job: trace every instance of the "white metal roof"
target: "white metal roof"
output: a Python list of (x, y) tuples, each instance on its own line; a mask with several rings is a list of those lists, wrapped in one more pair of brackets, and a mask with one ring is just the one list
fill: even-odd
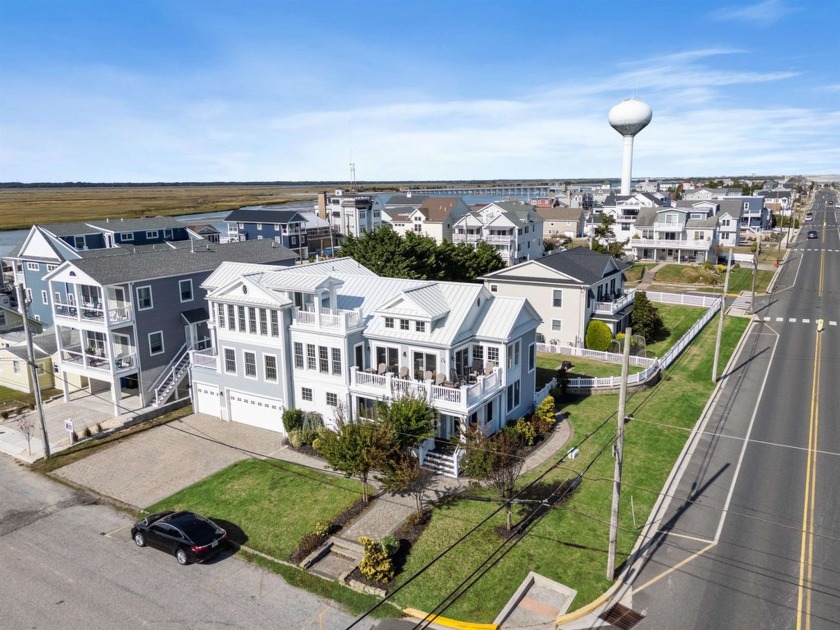
[(242, 276), (267, 271), (271, 271), (282, 267), (272, 265), (249, 263), (226, 262), (221, 262), (221, 264), (201, 285), (201, 287), (211, 291), (224, 286), (241, 277)]

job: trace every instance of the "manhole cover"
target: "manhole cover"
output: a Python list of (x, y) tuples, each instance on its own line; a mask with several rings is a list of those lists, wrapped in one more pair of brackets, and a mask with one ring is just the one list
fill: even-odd
[(599, 618), (622, 630), (630, 630), (634, 627), (644, 618), (643, 615), (621, 604), (615, 604), (600, 615)]

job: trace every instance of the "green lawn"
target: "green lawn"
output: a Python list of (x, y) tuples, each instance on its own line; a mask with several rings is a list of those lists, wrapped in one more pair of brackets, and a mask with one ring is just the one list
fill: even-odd
[[(657, 271), (655, 277), (656, 283), (693, 284), (702, 286), (715, 287), (720, 291), (725, 281), (725, 273), (716, 269), (708, 270), (699, 265), (691, 265), (669, 264)], [(748, 266), (731, 269), (728, 290), (731, 294), (751, 290), (753, 269)], [(756, 270), (756, 292), (764, 294), (775, 272), (769, 270)]]
[(664, 326), (668, 331), (667, 337), (649, 342), (647, 346), (647, 356), (660, 357), (678, 341), (705, 312), (708, 308), (654, 303), (662, 319)]
[(27, 404), (34, 401), (34, 396), (20, 391), (5, 387), (0, 386), (0, 406), (10, 402), (15, 401)]
[[(515, 548), (445, 612), (445, 616), (475, 622), (491, 622), (531, 569), (578, 590), (572, 609), (579, 608), (599, 596), (610, 585), (605, 578), (613, 468), (614, 462), (609, 455), (599, 458), (586, 475), (583, 483), (564, 505), (550, 512)], [(690, 430), (699, 417), (713, 388), (710, 378), (716, 328), (708, 325), (656, 387), (630, 395), (626, 411), (636, 417), (627, 427), (619, 542), (619, 563), (627, 557)], [(431, 610), (501, 542), (492, 528), (503, 523), (503, 516), (498, 515), (396, 596), (398, 604)], [(410, 554), (402, 577), (413, 575), (433, 557), (493, 510), (493, 504), (460, 500), (434, 510), (431, 523)], [(617, 394), (563, 400), (563, 409), (570, 413), (576, 443), (613, 414), (617, 406)], [(575, 471), (581, 471), (610, 440), (615, 428), (613, 420), (580, 447), (580, 457), (551, 472), (541, 483), (543, 496)], [(726, 318), (722, 346), (722, 360), (725, 365), (749, 322), (742, 318)], [(549, 463), (525, 476), (523, 484), (547, 469)], [(636, 528), (630, 510), (631, 496), (635, 507)]]
[[(556, 375), (556, 371), (564, 359), (569, 361), (574, 365), (568, 374), (570, 378), (581, 377), (608, 377), (621, 375), (621, 363), (612, 363), (582, 358), (544, 352), (538, 352), (537, 357), (537, 389), (539, 389), (552, 378)], [(632, 374), (644, 370), (642, 366), (630, 365), (628, 373)]]
[(626, 282), (630, 284), (639, 282), (644, 278), (647, 271), (656, 265), (658, 263), (635, 263), (625, 270)]
[(274, 557), (284, 559), (288, 557), (305, 534), (312, 532), (317, 522), (328, 522), (361, 497), (361, 485), (358, 481), (329, 475), (290, 463), (255, 459), (247, 459), (239, 462), (147, 508), (148, 512), (187, 509), (201, 513), (211, 518), (230, 522), (241, 528), (247, 538), (247, 546)]

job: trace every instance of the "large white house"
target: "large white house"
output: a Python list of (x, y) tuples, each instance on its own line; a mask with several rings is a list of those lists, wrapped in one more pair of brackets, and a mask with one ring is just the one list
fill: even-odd
[(476, 244), (480, 241), (485, 241), (494, 247), (508, 266), (541, 257), (544, 253), (543, 234), (543, 219), (532, 204), (516, 201), (490, 203), (465, 215), (454, 224), (452, 240), (456, 244), (461, 243)]
[(211, 348), (192, 352), (191, 379), (195, 411), (282, 432), (281, 412), (288, 407), (319, 412), (329, 426), (340, 407), (350, 417), (365, 417), (376, 402), (409, 394), (424, 397), (441, 413), (435, 436), (442, 439), (453, 439), (470, 425), (480, 426), (487, 434), (497, 431), (510, 419), (520, 417), (533, 406), (536, 374), (535, 343), (540, 317), (524, 297), (499, 297), (480, 284), (423, 281), (380, 277), (347, 257), (289, 268), (224, 263), (201, 285), (207, 292)]
[(428, 197), (416, 206), (403, 205), (395, 208), (387, 208), (383, 213), (383, 217), (399, 235), (404, 235), (409, 232), (431, 237), (439, 244), (445, 241), (452, 241), (453, 228), (456, 222), (469, 213), (469, 207), (459, 197)]

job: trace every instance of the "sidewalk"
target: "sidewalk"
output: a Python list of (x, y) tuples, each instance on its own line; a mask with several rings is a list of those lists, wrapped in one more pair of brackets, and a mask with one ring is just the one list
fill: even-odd
[(656, 272), (668, 264), (668, 261), (663, 261), (651, 268), (645, 270), (642, 280), (637, 286), (637, 290), (644, 291), (648, 289), (654, 281), (654, 279)]

